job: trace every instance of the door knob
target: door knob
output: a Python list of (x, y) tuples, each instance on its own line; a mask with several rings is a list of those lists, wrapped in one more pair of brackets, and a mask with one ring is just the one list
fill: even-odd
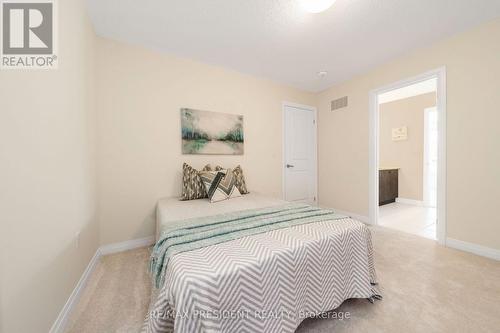
[(286, 164), (286, 167), (289, 168), (293, 168), (294, 166), (295, 165)]

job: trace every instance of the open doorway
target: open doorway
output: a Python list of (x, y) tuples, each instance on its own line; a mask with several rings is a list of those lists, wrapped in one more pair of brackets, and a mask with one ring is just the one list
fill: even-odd
[(370, 102), (371, 113), (370, 124), (371, 133), (370, 166), (370, 218), (373, 223), (405, 232), (436, 240), (443, 244), (445, 239), (445, 193), (444, 189), (445, 173), (444, 163), (445, 149), (444, 139), (445, 121), (444, 69), (442, 69), (372, 91)]
[(380, 94), (378, 99), (379, 107), (379, 225), (429, 238), (436, 239), (436, 205), (433, 201), (437, 196), (437, 131), (436, 102), (436, 79), (434, 78)]

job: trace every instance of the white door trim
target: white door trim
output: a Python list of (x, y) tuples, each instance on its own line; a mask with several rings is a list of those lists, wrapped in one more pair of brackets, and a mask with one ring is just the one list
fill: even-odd
[(434, 112), (436, 109), (436, 107), (432, 107), (424, 109), (424, 147), (423, 170), (423, 205), (430, 206), (429, 189), (428, 179), (429, 175), (429, 169), (428, 165), (429, 161), (429, 121), (428, 122), (429, 116), (429, 112)]
[(313, 143), (314, 147), (313, 154), (313, 191), (315, 200), (314, 205), (318, 205), (318, 156), (317, 152), (318, 148), (317, 139), (317, 108), (315, 107), (301, 104), (285, 101), (283, 101), (282, 106), (282, 196), (285, 201), (286, 167), (286, 152), (285, 145), (286, 135), (285, 112), (286, 107), (292, 107), (301, 109), (313, 112), (314, 121), (313, 132)]
[(403, 87), (433, 78), (437, 78), (437, 104), (436, 106), (438, 114), (438, 166), (437, 205), (437, 239), (440, 244), (445, 245), (446, 241), (446, 68), (442, 67), (411, 78), (405, 79), (374, 90), (370, 91), (369, 96), (369, 215), (370, 223), (375, 225), (378, 224), (378, 185), (379, 145), (379, 118), (378, 95), (395, 89)]

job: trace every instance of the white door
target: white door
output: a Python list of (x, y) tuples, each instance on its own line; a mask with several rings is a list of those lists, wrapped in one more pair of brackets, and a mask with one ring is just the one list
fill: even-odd
[(316, 158), (317, 154), (316, 139), (316, 114), (314, 110), (290, 106), (284, 106), (284, 194), (285, 200), (293, 202), (302, 202), (312, 204), (316, 204), (316, 167), (317, 163)]
[(425, 109), (424, 114), (424, 205), (430, 207), (436, 207), (437, 201), (437, 171), (438, 149), (438, 116), (437, 109), (434, 107), (432, 108)]

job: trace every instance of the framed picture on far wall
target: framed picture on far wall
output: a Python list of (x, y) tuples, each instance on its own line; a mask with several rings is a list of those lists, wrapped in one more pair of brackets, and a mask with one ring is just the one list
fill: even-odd
[(244, 151), (244, 141), (243, 116), (231, 114), (182, 108), (181, 113), (182, 154), (189, 154), (231, 155), (243, 155)]

